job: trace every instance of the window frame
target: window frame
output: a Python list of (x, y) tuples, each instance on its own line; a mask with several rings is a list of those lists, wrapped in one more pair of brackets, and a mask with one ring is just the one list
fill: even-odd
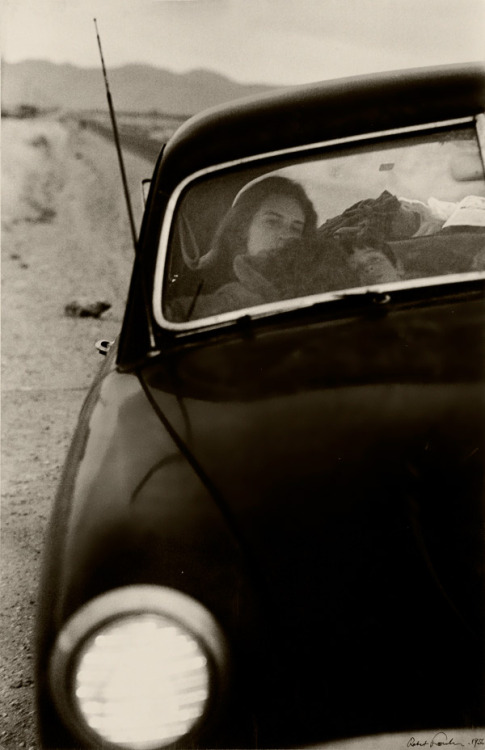
[(181, 334), (201, 329), (223, 326), (248, 315), (255, 318), (307, 307), (316, 303), (331, 302), (346, 295), (374, 291), (378, 293), (390, 293), (396, 290), (430, 287), (470, 280), (485, 278), (485, 272), (461, 273), (369, 285), (355, 288), (314, 294), (307, 296), (267, 303), (182, 322), (169, 321), (163, 314), (163, 289), (170, 239), (175, 215), (181, 198), (191, 184), (204, 178), (260, 162), (268, 162), (300, 154), (309, 154), (313, 151), (321, 153), (354, 144), (371, 145), (376, 142), (390, 140), (400, 136), (425, 135), (467, 125), (475, 129), (485, 177), (485, 113), (464, 117), (356, 135), (267, 152), (212, 165), (190, 174), (179, 183), (173, 191), (168, 201), (163, 218), (155, 268), (152, 301), (152, 309), (155, 322), (162, 329)]

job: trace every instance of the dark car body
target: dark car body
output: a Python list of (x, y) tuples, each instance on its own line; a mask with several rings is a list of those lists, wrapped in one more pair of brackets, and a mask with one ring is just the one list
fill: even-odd
[[(478, 128), (485, 105), (485, 77), (481, 66), (454, 66), (315, 84), (235, 103), (197, 116), (181, 127), (160, 155), (151, 183), (121, 336), (108, 354), (85, 402), (62, 476), (46, 540), (37, 625), (37, 713), (42, 747), (301, 747), (357, 736), (485, 726), (484, 593), (485, 303), (483, 270), (468, 269), (323, 294), (197, 317), (178, 318), (155, 300), (166, 297), (168, 256), (180, 205), (191, 186), (214, 174), (231, 182), (231, 195), (210, 191), (205, 212), (224, 213), (247, 178), (240, 165), (250, 165), (252, 178), (280, 163), (361, 145), (367, 148), (425, 131), (427, 138), (461, 127)], [(79, 653), (96, 630), (130, 613), (148, 612), (157, 593), (167, 597), (167, 616), (178, 622), (170, 597), (194, 600), (214, 623), (212, 643), (203, 625), (192, 630), (212, 664), (209, 698), (198, 721), (178, 738), (140, 745), (106, 739), (88, 727), (72, 695)], [(447, 247), (484, 247), (480, 227), (460, 227), (442, 240)], [(200, 290), (189, 273), (181, 294), (197, 305)], [(469, 178), (483, 197), (483, 161), (480, 174)], [(180, 621), (191, 632), (191, 612)], [(174, 280), (181, 281), (175, 258)], [(398, 239), (396, 253), (407, 243)]]

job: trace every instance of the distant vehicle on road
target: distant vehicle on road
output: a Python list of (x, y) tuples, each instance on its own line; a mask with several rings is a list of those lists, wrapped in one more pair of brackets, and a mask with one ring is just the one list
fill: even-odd
[(415, 70), (312, 84), (221, 106), (188, 120), (160, 153), (149, 189), (123, 325), (117, 342), (100, 346), (107, 355), (84, 404), (63, 473), (46, 539), (37, 624), (36, 692), (40, 743), (43, 748), (240, 748), (323, 747), (336, 740), (397, 733), (414, 738), (441, 730), (448, 741), (459, 731), (485, 726), (484, 593), (485, 301), (485, 71), (478, 65)]

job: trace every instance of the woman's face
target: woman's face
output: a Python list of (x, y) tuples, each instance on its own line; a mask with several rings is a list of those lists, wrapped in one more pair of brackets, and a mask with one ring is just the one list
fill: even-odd
[(288, 196), (280, 195), (274, 195), (266, 198), (254, 215), (248, 231), (247, 244), (247, 254), (254, 256), (263, 251), (279, 249), (285, 246), (289, 241), (300, 238), (303, 234), (305, 223), (305, 217), (303, 209), (297, 200)]

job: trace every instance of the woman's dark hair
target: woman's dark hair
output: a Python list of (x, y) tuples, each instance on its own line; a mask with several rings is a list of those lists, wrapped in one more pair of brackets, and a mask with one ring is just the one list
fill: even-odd
[(281, 195), (296, 200), (302, 208), (304, 215), (304, 224), (303, 237), (311, 235), (316, 231), (317, 215), (312, 203), (302, 186), (298, 183), (286, 177), (279, 175), (271, 175), (246, 186), (238, 194), (234, 202), (221, 223), (215, 235), (211, 250), (200, 259), (199, 268), (204, 269), (217, 268), (217, 275), (220, 283), (232, 277), (232, 266), (235, 256), (245, 253), (248, 233), (252, 220), (257, 211), (266, 198), (276, 195)]

